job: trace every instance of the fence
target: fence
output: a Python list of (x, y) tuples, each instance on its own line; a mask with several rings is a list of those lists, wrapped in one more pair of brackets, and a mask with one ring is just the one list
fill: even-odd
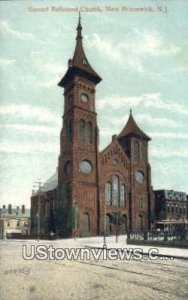
[(188, 230), (179, 230), (177, 231), (134, 231), (128, 232), (127, 237), (127, 244), (150, 245), (175, 247), (179, 247), (188, 248)]

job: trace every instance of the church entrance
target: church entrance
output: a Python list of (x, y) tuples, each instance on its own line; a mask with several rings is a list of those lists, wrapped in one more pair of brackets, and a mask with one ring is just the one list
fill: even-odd
[(90, 222), (88, 213), (84, 213), (82, 217), (82, 236), (85, 237), (90, 236)]

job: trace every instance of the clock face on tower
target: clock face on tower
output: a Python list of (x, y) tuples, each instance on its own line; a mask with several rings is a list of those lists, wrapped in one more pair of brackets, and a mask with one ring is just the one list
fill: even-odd
[(92, 164), (87, 160), (82, 160), (79, 165), (80, 169), (81, 172), (86, 174), (90, 174), (92, 171)]
[(84, 93), (83, 94), (82, 92), (81, 97), (82, 102), (87, 103), (89, 99), (88, 95)]
[(143, 183), (145, 178), (144, 173), (141, 171), (137, 171), (135, 174), (135, 178), (138, 183)]

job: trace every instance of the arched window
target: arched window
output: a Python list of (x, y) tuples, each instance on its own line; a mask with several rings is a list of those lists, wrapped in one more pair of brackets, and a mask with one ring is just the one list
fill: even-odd
[(72, 121), (71, 120), (67, 120), (66, 133), (66, 138), (67, 142), (71, 142), (72, 140)]
[(147, 146), (145, 142), (143, 142), (142, 145), (142, 160), (145, 161), (147, 160)]
[(134, 159), (138, 161), (139, 159), (139, 143), (136, 141), (134, 141)]
[(125, 206), (126, 196), (126, 189), (124, 184), (121, 184), (120, 191), (120, 206), (123, 207)]
[(85, 135), (85, 122), (82, 118), (79, 123), (79, 137), (81, 141), (84, 141)]
[(92, 143), (92, 136), (93, 138), (92, 131), (93, 131), (92, 128), (92, 123), (91, 122), (87, 122), (86, 126), (85, 135), (85, 141), (90, 144)]
[(140, 198), (139, 201), (139, 208), (143, 208), (143, 198)]
[(119, 204), (119, 179), (117, 175), (116, 175), (114, 176), (113, 177), (113, 205), (116, 206)]
[(111, 182), (107, 182), (105, 186), (105, 200), (106, 204), (110, 205), (112, 200), (112, 186)]

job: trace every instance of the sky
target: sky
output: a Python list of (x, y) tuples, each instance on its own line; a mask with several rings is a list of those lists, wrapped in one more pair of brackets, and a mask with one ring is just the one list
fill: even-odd
[[(84, 48), (88, 59), (90, 63), (103, 80), (96, 88), (96, 101), (100, 134), (100, 147), (101, 151), (111, 140), (111, 135), (119, 133), (127, 121), (130, 109), (132, 109), (134, 118), (142, 130), (152, 138), (149, 148), (149, 158), (152, 170), (152, 184), (154, 189), (171, 189), (188, 193), (188, 78), (188, 2), (183, 0), (165, 1), (138, 1), (112, 0), (88, 1), (76, 0), (72, 1), (0, 1), (0, 165), (0, 206), (9, 204), (18, 205), (25, 204), (30, 208), (30, 198), (34, 183), (39, 180), (45, 182), (56, 170), (59, 152), (59, 135), (62, 124), (63, 106), (63, 89), (56, 85), (63, 76), (67, 68), (67, 60), (73, 56), (78, 18), (78, 10), (81, 9)], [(76, 7), (76, 12), (69, 11)]]

